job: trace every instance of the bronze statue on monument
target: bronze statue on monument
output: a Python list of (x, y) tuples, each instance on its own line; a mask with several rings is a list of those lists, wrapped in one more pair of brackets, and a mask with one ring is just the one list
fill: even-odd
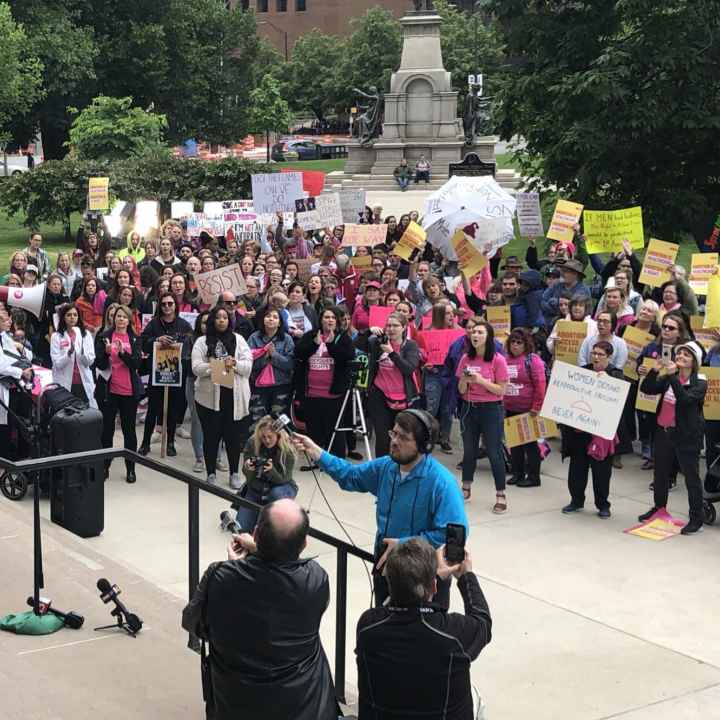
[(356, 124), (358, 137), (361, 146), (367, 146), (375, 139), (380, 136), (382, 129), (382, 121), (384, 106), (384, 96), (383, 92), (378, 90), (375, 86), (371, 86), (369, 90), (369, 94), (357, 88), (352, 88), (355, 93), (369, 101), (364, 113), (357, 118)]
[[(430, 12), (434, 12), (433, 0), (424, 0), (424, 4), (422, 0), (413, 0), (414, 10), (417, 12), (425, 11)], [(423, 4), (426, 6), (423, 8)]]
[(492, 97), (484, 96), (480, 94), (481, 90), (481, 86), (476, 84), (471, 85), (465, 98), (463, 110), (463, 127), (466, 145), (473, 145), (475, 137), (490, 134), (492, 130), (491, 125), (491, 105)]

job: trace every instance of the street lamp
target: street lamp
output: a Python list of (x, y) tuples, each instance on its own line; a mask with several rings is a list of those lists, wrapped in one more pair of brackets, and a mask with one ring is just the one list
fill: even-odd
[(288, 46), (288, 32), (279, 27), (270, 21), (264, 20), (256, 22), (259, 25), (268, 25), (277, 31), (284, 35), (284, 52), (285, 60), (287, 63), (289, 59)]

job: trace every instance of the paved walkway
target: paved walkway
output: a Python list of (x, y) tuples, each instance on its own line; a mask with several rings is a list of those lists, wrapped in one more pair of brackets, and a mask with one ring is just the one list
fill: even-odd
[[(588, 503), (584, 513), (564, 517), (559, 510), (567, 501), (565, 473), (556, 447), (545, 464), (542, 488), (508, 490), (510, 513), (499, 517), (490, 513), (495, 494), (486, 461), (480, 462), (468, 513), (472, 526), (469, 545), (494, 617), (493, 642), (473, 665), (473, 681), (486, 702), (488, 719), (671, 720), (720, 717), (720, 625), (717, 621), (720, 527), (707, 528), (700, 536), (651, 543), (622, 533), (649, 504), (649, 474), (639, 470), (639, 458), (629, 458), (612, 479), (612, 519), (602, 522)], [(40, 639), (0, 635), (0, 651), (5, 659), (0, 674), (4, 718), (83, 718), (100, 709), (104, 718), (199, 718), (197, 657), (185, 649), (178, 616), (187, 594), (186, 489), (182, 485), (141, 468), (136, 486), (124, 483), (122, 467), (116, 462), (106, 487), (106, 529), (101, 537), (83, 541), (52, 525), (45, 523), (47, 592), (59, 606), (85, 613), (89, 627)], [(30, 526), (31, 502), (12, 503), (0, 501), (0, 546), (3, 550), (3, 611), (20, 610), (31, 585)], [(136, 640), (122, 637), (98, 642), (91, 628), (109, 618), (93, 586), (101, 575), (122, 586), (128, 605), (153, 628)], [(373, 498), (341, 491), (326, 475), (319, 480), (335, 512), (356, 544), (371, 549), (375, 524)], [(201, 498), (201, 565), (223, 556), (227, 537), (218, 531), (217, 517), (224, 504), (214, 498)], [(348, 685), (355, 685), (352, 627), (369, 602), (368, 578), (358, 561), (350, 560)], [(343, 535), (308, 473), (298, 474), (299, 501), (311, 509), (311, 524), (335, 535)], [(311, 540), (307, 553), (317, 556), (334, 580), (335, 555), (326, 547)], [(325, 615), (322, 631), (328, 657), (334, 654), (334, 602)], [(685, 491), (671, 493), (671, 511), (682, 517), (688, 511)], [(27, 656), (27, 651), (78, 639), (94, 641)], [(189, 441), (178, 441), (179, 456), (172, 463), (190, 468)], [(453, 457), (437, 454), (456, 473), (457, 453)], [(37, 687), (49, 687), (51, 692), (36, 693)]]

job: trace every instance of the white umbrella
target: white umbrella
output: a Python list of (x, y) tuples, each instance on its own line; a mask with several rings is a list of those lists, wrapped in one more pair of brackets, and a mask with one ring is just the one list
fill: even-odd
[(490, 258), (496, 253), (498, 248), (509, 242), (513, 236), (512, 218), (515, 213), (516, 203), (514, 197), (507, 192), (490, 176), (468, 177), (454, 176), (437, 191), (431, 194), (426, 201), (423, 225), (429, 242), (451, 260), (458, 259), (450, 242), (454, 232), (460, 227), (473, 226), (468, 234), (474, 238), (476, 246)]

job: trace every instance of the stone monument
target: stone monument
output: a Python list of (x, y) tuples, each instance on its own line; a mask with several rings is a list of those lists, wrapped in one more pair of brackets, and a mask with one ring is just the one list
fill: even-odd
[[(432, 177), (438, 179), (448, 177), (450, 165), (460, 163), (467, 153), (473, 153), (485, 163), (494, 163), (494, 136), (476, 136), (474, 121), (472, 134), (467, 138), (463, 122), (458, 116), (458, 93), (452, 89), (450, 73), (445, 70), (442, 57), (440, 31), (442, 20), (433, 9), (431, 0), (414, 0), (415, 10), (409, 11), (400, 21), (403, 28), (403, 45), (400, 67), (392, 74), (389, 92), (384, 95), (384, 114), (380, 131), (371, 136), (367, 133), (357, 141), (350, 142), (344, 175), (370, 175), (377, 178), (391, 176), (393, 171), (404, 157), (412, 167), (422, 153), (432, 162)], [(370, 96), (379, 94), (372, 88)]]

